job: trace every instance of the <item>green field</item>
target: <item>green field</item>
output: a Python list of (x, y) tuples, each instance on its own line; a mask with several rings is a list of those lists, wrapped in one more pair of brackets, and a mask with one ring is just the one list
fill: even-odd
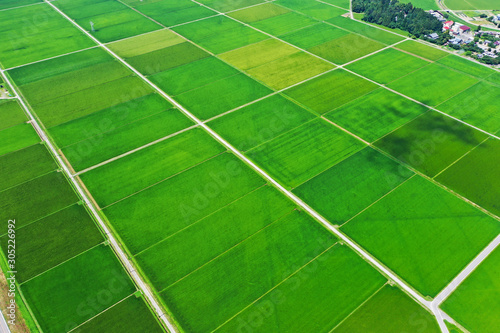
[[(391, 48), (385, 50), (347, 66), (347, 68), (370, 79), (383, 84), (386, 84), (396, 79), (406, 75), (428, 64), (428, 62), (400, 51)], [(391, 66), (387, 66), (385, 65), (391, 62)]]
[(177, 96), (178, 102), (192, 112), (196, 116), (202, 120), (206, 120), (225, 112), (270, 94), (273, 91), (244, 74), (240, 74), (223, 79), (184, 93)]
[[(224, 151), (224, 148), (214, 141), (200, 129), (193, 129), (176, 136), (95, 169), (81, 175), (82, 180), (93, 194), (94, 198), (101, 207), (105, 207), (127, 196), (139, 191), (198, 164)], [(128, 177), (129, 172), (133, 172), (135, 177)], [(137, 173), (133, 170), (142, 170)]]
[(316, 119), (302, 125), (274, 139), (248, 151), (247, 155), (265, 169), (276, 179), (286, 186), (293, 188), (351, 155), (365, 146), (360, 142), (324, 120)]
[(350, 34), (346, 31), (332, 26), (324, 23), (319, 23), (314, 25), (295, 31), (280, 36), (280, 38), (303, 49), (309, 49), (313, 47), (324, 43), (329, 41)]
[[(215, 329), (279, 283), (297, 269), (320, 254), (335, 242), (335, 238), (303, 212), (296, 211), (283, 219), (254, 235), (193, 273), (164, 290), (160, 295), (170, 307), (185, 329), (192, 332), (206, 332)], [(372, 280), (367, 279), (367, 284), (383, 277), (374, 272)], [(217, 306), (221, 301), (225, 303), (225, 307)]]
[(435, 61), (447, 56), (449, 53), (434, 47), (429, 46), (426, 44), (414, 41), (406, 41), (397, 45), (396, 48), (413, 54), (420, 57), (433, 61)]
[(306, 2), (301, 2), (285, 0), (278, 0), (277, 3), (286, 7), (296, 10), (296, 11), (311, 17), (315, 19), (323, 21), (328, 19), (342, 15), (347, 13), (347, 11), (339, 8), (322, 3), (314, 1)]
[(244, 1), (222, 0), (202, 0), (198, 2), (200, 2), (218, 11), (223, 12), (233, 11), (241, 8), (258, 4), (264, 2), (264, 0), (248, 0)]
[[(18, 259), (16, 262), (16, 268), (19, 272), (16, 277), (18, 282), (22, 283), (71, 258), (95, 246), (103, 241), (103, 237), (83, 206), (77, 205), (71, 206), (16, 230), (16, 252)], [(7, 248), (8, 238), (6, 234), (0, 239), (1, 247), (7, 257)]]
[[(71, 329), (93, 317), (124, 298), (134, 293), (136, 289), (125, 273), (123, 268), (109, 247), (102, 245), (90, 250), (66, 262), (23, 284), (22, 287), (26, 298), (29, 302), (34, 313), (44, 331), (51, 332), (59, 332)], [(62, 284), (66, 288), (60, 288)]]
[(323, 114), (372, 91), (376, 89), (377, 85), (341, 69), (323, 75), (286, 90), (284, 93), (307, 107), (321, 114)]
[(209, 126), (231, 142), (231, 144), (241, 151), (246, 151), (254, 147), (272, 139), (314, 118), (314, 115), (281, 95), (274, 95), (224, 116), (209, 122)]
[(4, 129), (0, 131), (0, 156), (35, 144), (41, 141), (40, 137), (38, 135), (30, 123), (24, 123), (15, 126)]
[(287, 9), (276, 5), (272, 3), (268, 3), (239, 10), (228, 14), (229, 16), (238, 20), (246, 23), (250, 23), (266, 19), (273, 17), (290, 12), (291, 11)]
[(487, 135), (452, 119), (433, 111), (429, 111), (393, 132), (375, 142), (374, 145), (387, 152), (396, 158), (406, 163), (430, 177), (433, 177), (473, 148), (478, 145), (487, 138)]
[(410, 331), (426, 333), (436, 333), (441, 332), (435, 319), (431, 313), (425, 310), (398, 288), (386, 285), (364, 304), (359, 308), (346, 320), (333, 330), (334, 333), (348, 333), (362, 330), (368, 332), (393, 333), (408, 332)]
[(411, 171), (381, 154), (371, 148), (367, 147), (297, 187), (292, 191), (333, 224), (340, 225), (344, 223), (413, 175)]
[(8, 188), (29, 180), (36, 177), (50, 172), (56, 168), (56, 164), (47, 150), (45, 146), (40, 144), (41, 145), (33, 145), (9, 154), (4, 155), (0, 157), (0, 191), (4, 190)]
[(328, 332), (343, 320), (352, 311), (384, 284), (384, 277), (380, 275), (369, 265), (344, 246), (335, 245), (315, 260), (295, 273), (265, 295), (217, 330), (215, 332), (234, 332), (239, 329), (252, 328), (256, 332)]
[(290, 12), (281, 15), (266, 19), (251, 23), (251, 25), (257, 29), (265, 32), (272, 35), (277, 36), (306, 27), (318, 23), (318, 21), (310, 17), (300, 14), (296, 12)]
[(171, 26), (204, 18), (215, 15), (216, 12), (196, 4), (190, 1), (178, 1), (174, 3), (171, 1), (157, 1), (143, 4), (139, 2), (133, 6), (142, 13), (166, 26)]
[(442, 104), (437, 108), (457, 118), (493, 134), (500, 132), (500, 107), (497, 102), (500, 95), (500, 90), (498, 86), (482, 81), (478, 83)]
[(498, 200), (498, 190), (500, 177), (497, 166), (499, 162), (500, 150), (500, 144), (496, 139), (490, 138), (461, 159), (436, 178), (436, 180), (496, 215), (500, 217), (500, 206)]
[(325, 117), (335, 123), (366, 140), (372, 142), (401, 126), (428, 110), (423, 106), (382, 88), (380, 88), (368, 94), (360, 97), (326, 114)]
[(29, 6), (0, 11), (0, 31), (4, 37), (0, 46), (0, 55), (1, 53), (0, 65), (4, 68), (9, 68), (79, 50), (90, 47), (95, 46), (95, 43), (88, 38), (74, 26), (46, 4), (42, 4), (34, 6)]
[[(478, 80), (469, 76), (449, 69), (434, 63), (390, 83), (388, 86), (393, 89), (430, 106), (435, 106), (458, 94), (478, 82)], [(449, 83), (445, 89), (443, 89), (443, 84)]]
[(498, 10), (499, 8), (498, 3), (494, 0), (445, 0), (444, 3), (447, 8), (458, 10), (474, 10), (476, 9), (481, 10)]
[(0, 131), (12, 126), (20, 124), (27, 121), (28, 119), (21, 107), (16, 100), (0, 100)]
[[(279, 220), (284, 219), (293, 211), (294, 205), (271, 186), (263, 186), (228, 205), (181, 231), (150, 247), (137, 255), (136, 259), (148, 275), (154, 286), (157, 290), (162, 290), (180, 280), (242, 242), (256, 234), (265, 232), (266, 228), (273, 223), (280, 223)], [(204, 240), (208, 235), (212, 235), (210, 241)], [(240, 220), (236, 225), (234, 220)]]
[(4, 9), (22, 6), (41, 3), (41, 0), (3, 0), (0, 4), (0, 9)]
[(366, 23), (350, 19), (345, 17), (338, 16), (331, 19), (327, 20), (327, 22), (339, 27), (369, 38), (375, 41), (385, 44), (389, 45), (403, 40), (404, 37), (370, 25)]
[(481, 264), (443, 303), (442, 308), (445, 311), (467, 329), (472, 332), (495, 333), (500, 323), (500, 319), (498, 313), (500, 310), (500, 287), (498, 277), (500, 273), (500, 249), (496, 248)]
[(500, 226), (497, 221), (441, 188), (418, 176), (415, 176), (352, 220), (341, 228), (346, 234), (386, 265), (423, 295), (435, 296), (443, 288), (500, 232)]
[[(231, 155), (226, 153), (209, 160), (154, 186), (107, 207), (104, 211), (113, 224), (118, 233), (132, 253), (136, 253), (184, 228), (256, 188), (264, 184), (263, 180), (241, 162)], [(139, 223), (148, 220), (147, 224)]]
[(129, 58), (155, 51), (175, 45), (185, 42), (185, 39), (177, 35), (172, 31), (163, 29), (149, 33), (108, 44), (109, 48), (116, 53), (125, 58)]
[(341, 7), (347, 9), (351, 8), (350, 7), (350, 1), (346, 0), (326, 0), (322, 1), (339, 7)]
[(498, 72), (485, 65), (482, 65), (465, 58), (450, 54), (447, 56), (438, 60), (437, 62), (458, 71), (468, 74), (477, 78), (484, 79)]

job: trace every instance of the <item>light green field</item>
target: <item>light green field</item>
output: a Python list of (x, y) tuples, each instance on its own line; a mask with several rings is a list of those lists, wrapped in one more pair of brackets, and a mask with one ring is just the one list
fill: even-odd
[(375, 142), (374, 145), (387, 152), (396, 158), (406, 163), (432, 178), (477, 145), (487, 138), (487, 135), (452, 119), (433, 111), (429, 111), (421, 116), (386, 136)]
[[(386, 84), (394, 80), (410, 73), (430, 63), (406, 53), (390, 48), (356, 62), (347, 66), (347, 68), (370, 79), (383, 84)], [(386, 64), (392, 64), (389, 66)]]
[(492, 333), (496, 332), (500, 324), (500, 320), (498, 313), (500, 310), (500, 286), (498, 277), (500, 273), (500, 249), (496, 248), (481, 264), (458, 288), (442, 305), (443, 309), (463, 326), (471, 332), (477, 332)]
[(14, 100), (7, 100), (1, 101), (0, 99), (0, 131), (9, 127), (20, 124), (27, 121), (28, 119), (20, 105)]
[(271, 176), (287, 186), (293, 188), (328, 168), (334, 164), (346, 158), (362, 148), (364, 144), (323, 120), (318, 119), (307, 123), (270, 141), (248, 151), (247, 155), (269, 172)]
[[(132, 253), (137, 253), (221, 208), (245, 194), (263, 185), (264, 181), (235, 157), (230, 154), (223, 154), (211, 159), (150, 188), (108, 207), (104, 211), (118, 233)], [(148, 221), (147, 225), (140, 222)]]
[(52, 127), (48, 130), (57, 143), (61, 148), (86, 140), (93, 138), (97, 142), (101, 140), (104, 135), (109, 132), (169, 109), (173, 106), (159, 94), (153, 93), (112, 106), (112, 107), (97, 111), (86, 116)]
[(410, 177), (413, 173), (401, 165), (388, 158), (371, 148), (367, 147), (299, 186), (293, 192), (333, 224), (340, 225), (348, 220)]
[(442, 104), (438, 105), (438, 109), (443, 111), (457, 118), (477, 127), (494, 134), (500, 131), (500, 105), (497, 103), (500, 96), (500, 89), (498, 86), (482, 81)]
[(367, 141), (372, 142), (378, 139), (393, 130), (403, 125), (426, 111), (426, 108), (405, 98), (383, 88), (379, 88), (372, 92), (348, 103), (326, 114), (325, 117), (335, 123)]
[(484, 79), (493, 74), (498, 72), (491, 68), (474, 62), (465, 58), (451, 54), (447, 56), (438, 60), (437, 62), (458, 71), (468, 74), (477, 78)]
[(418, 42), (409, 40), (401, 43), (396, 46), (396, 48), (413, 54), (426, 59), (433, 61), (435, 61), (447, 56), (449, 53), (434, 47), (429, 46), (423, 43)]
[(344, 64), (376, 51), (384, 47), (383, 44), (353, 33), (337, 38), (333, 40), (313, 47), (307, 50), (319, 56), (336, 64)]
[(254, 147), (272, 139), (314, 118), (314, 115), (281, 95), (274, 95), (224, 116), (216, 119), (208, 123), (209, 126), (224, 137), (234, 146), (241, 151), (246, 151)]
[(345, 71), (340, 69), (326, 74), (286, 90), (284, 93), (285, 94), (313, 110), (321, 114), (323, 114), (370, 92), (378, 87), (377, 85)]
[(267, 39), (267, 40), (254, 44), (235, 50), (219, 55), (221, 59), (240, 69), (245, 70), (251, 69), (284, 57), (301, 52), (298, 49), (275, 39)]
[(259, 299), (215, 332), (234, 332), (241, 328), (245, 329), (252, 328), (254, 332), (328, 332), (341, 322), (346, 316), (360, 305), (372, 294), (383, 285), (385, 281), (384, 277), (354, 253), (344, 246), (336, 245), (286, 280), (275, 289), (267, 293), (263, 298)]
[(209, 57), (162, 72), (156, 74), (150, 77), (151, 81), (159, 86), (165, 92), (173, 96), (211, 83), (218, 80), (241, 73), (239, 71), (220, 60), (214, 57)]
[[(17, 257), (16, 266), (17, 273), (16, 278), (20, 284), (71, 258), (91, 248), (104, 241), (103, 237), (83, 206), (79, 205), (73, 205), (21, 228), (16, 228), (16, 253)], [(6, 234), (0, 240), (3, 251), (7, 257), (8, 238)]]
[(312, 47), (349, 34), (350, 33), (346, 31), (332, 26), (324, 23), (320, 23), (295, 31), (293, 31), (284, 35), (280, 36), (280, 38), (303, 49), (308, 49)]
[(0, 65), (4, 68), (8, 68), (48, 58), (90, 47), (95, 46), (95, 43), (86, 36), (47, 4), (42, 4), (38, 5), (22, 7), (0, 12), (0, 31), (3, 37), (0, 47), (1, 61)]
[(498, 200), (498, 193), (500, 178), (499, 171), (496, 166), (500, 163), (499, 159), (500, 155), (500, 144), (496, 139), (490, 138), (472, 151), (436, 178), (436, 180), (496, 215), (500, 217), (500, 206)]
[(431, 64), (423, 68), (388, 84), (389, 87), (421, 102), (427, 105), (435, 106), (458, 94), (478, 82), (475, 78), (457, 72), (436, 64)]
[(184, 93), (177, 96), (178, 102), (199, 118), (205, 120), (270, 94), (272, 90), (243, 74), (232, 76)]
[(184, 42), (172, 46), (136, 56), (127, 59), (128, 63), (144, 75), (151, 75), (204, 58), (209, 56), (209, 54), (189, 42)]
[[(17, 220), (16, 225), (19, 228), (31, 222), (60, 210), (78, 201), (78, 198), (61, 173), (57, 172), (52, 172), (16, 186), (0, 192), (0, 215), (2, 219), (2, 226), (6, 226), (7, 221), (13, 218)], [(7, 228), (5, 227), (1, 233), (2, 236), (6, 233)]]
[(248, 70), (248, 74), (276, 90), (280, 90), (303, 81), (312, 77), (320, 74), (335, 67), (335, 66), (329, 63), (304, 52), (289, 55), (268, 63)]
[(268, 3), (260, 5), (251, 7), (230, 13), (228, 15), (238, 20), (246, 23), (250, 23), (266, 19), (273, 17), (290, 12), (291, 11), (287, 9), (276, 5), (272, 3)]
[[(207, 332), (213, 330), (275, 286), (281, 282), (294, 271), (321, 253), (335, 242), (335, 238), (303, 212), (296, 211), (246, 240), (177, 283), (164, 290), (160, 295), (172, 310), (176, 318), (187, 331), (196, 332)], [(224, 307), (220, 306), (223, 301)]]
[(7, 128), (0, 131), (0, 156), (35, 144), (42, 141), (30, 123), (23, 123), (18, 125)]
[(284, 14), (263, 20), (251, 23), (252, 26), (256, 28), (272, 35), (277, 36), (309, 26), (319, 22), (314, 19), (304, 15), (294, 12), (290, 12)]
[[(190, 226), (158, 243), (137, 255), (136, 259), (145, 271), (154, 286), (158, 290), (162, 290), (218, 257), (228, 250), (260, 232), (264, 232), (266, 227), (280, 219), (284, 218), (293, 211), (294, 205), (276, 190), (269, 186), (263, 186)], [(207, 235), (212, 235), (207, 242)], [(233, 223), (236, 219), (239, 223)]]
[(94, 198), (101, 207), (107, 206), (123, 198), (196, 165), (215, 155), (222, 153), (225, 149), (199, 129), (193, 129), (178, 135), (95, 169), (81, 175), (81, 178), (92, 193)]
[(427, 311), (398, 288), (386, 285), (341, 324), (333, 330), (333, 333), (348, 333), (358, 331), (388, 333), (412, 332), (431, 333), (437, 333), (441, 332), (435, 319), (431, 313)]
[(250, 6), (264, 2), (264, 0), (247, 0), (243, 1), (223, 0), (202, 0), (198, 2), (203, 3), (212, 8), (218, 11), (225, 12), (236, 10), (241, 8)]
[(4, 155), (0, 157), (0, 191), (49, 172), (56, 169), (56, 164), (44, 145), (35, 145)]
[(98, 332), (119, 333), (123, 332), (134, 333), (141, 333), (145, 332), (152, 333), (160, 333), (164, 332), (157, 320), (152, 314), (145, 301), (142, 297), (137, 297), (132, 295), (110, 308), (100, 314), (96, 317), (79, 327), (75, 332), (82, 333), (91, 333)]
[(171, 26), (205, 18), (211, 16), (216, 15), (216, 12), (204, 7), (198, 5), (190, 1), (178, 1), (174, 2), (170, 1), (158, 1), (144, 4), (140, 3), (136, 7), (139, 11), (166, 26)]
[(500, 9), (498, 3), (494, 0), (445, 0), (444, 3), (446, 7), (451, 9), (458, 10), (496, 10)]
[[(42, 328), (47, 332), (59, 332), (71, 329), (93, 317), (124, 298), (132, 294), (136, 289), (126, 274), (123, 268), (111, 249), (107, 246), (101, 245), (90, 250), (52, 269), (22, 285), (22, 290)], [(66, 288), (60, 288), (62, 284)]]
[(156, 31), (146, 34), (116, 42), (114, 42), (108, 45), (110, 49), (121, 57), (129, 58), (162, 49), (171, 46), (185, 42), (185, 39), (184, 39), (173, 32), (165, 29)]
[(103, 134), (97, 137), (92, 137), (88, 139), (66, 147), (61, 150), (70, 162), (75, 170), (79, 171), (115, 157), (172, 134), (191, 126), (194, 123), (177, 109), (170, 109), (137, 121)]
[(345, 17), (338, 16), (331, 19), (327, 20), (327, 22), (339, 27), (350, 31), (369, 38), (375, 41), (389, 45), (403, 40), (404, 37), (370, 25), (366, 23), (350, 19)]
[(500, 226), (497, 221), (450, 193), (419, 176), (415, 176), (352, 220), (341, 228), (346, 234), (386, 265), (423, 295), (435, 296), (443, 288), (500, 232)]

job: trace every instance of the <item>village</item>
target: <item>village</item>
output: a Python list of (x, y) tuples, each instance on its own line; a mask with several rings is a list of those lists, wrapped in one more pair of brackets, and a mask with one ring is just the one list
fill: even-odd
[[(432, 42), (450, 47), (456, 50), (463, 50), (465, 54), (486, 63), (493, 65), (498, 65), (500, 53), (500, 31), (484, 30), (479, 26), (472, 28), (460, 22), (456, 22), (449, 19), (450, 15), (443, 11), (431, 10), (428, 12), (443, 24), (441, 35), (437, 33), (432, 33), (426, 36), (426, 39)], [(500, 14), (488, 17), (488, 20), (494, 24), (500, 24)]]

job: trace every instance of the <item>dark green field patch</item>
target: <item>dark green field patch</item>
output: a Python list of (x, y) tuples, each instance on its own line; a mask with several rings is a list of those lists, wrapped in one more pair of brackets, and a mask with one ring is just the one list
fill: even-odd
[(192, 121), (176, 109), (170, 109), (134, 122), (98, 136), (99, 137), (93, 137), (62, 149), (62, 151), (70, 162), (75, 170), (79, 171), (115, 157), (134, 149), (179, 131), (193, 125)]
[[(240, 329), (252, 329), (256, 332), (328, 332), (339, 323), (380, 287), (384, 284), (385, 278), (345, 246), (336, 245), (309, 263), (303, 262), (304, 266), (280, 284), (274, 289), (269, 291), (220, 328), (215, 332), (234, 332)], [(272, 309), (263, 316), (265, 309)]]
[[(94, 198), (101, 207), (108, 206), (114, 202), (198, 164), (226, 150), (203, 131), (199, 129), (193, 129), (124, 157), (81, 175), (82, 180), (93, 194)], [(133, 173), (133, 177), (128, 176)]]
[(177, 96), (177, 101), (202, 120), (205, 120), (255, 100), (272, 93), (272, 90), (266, 87), (247, 76), (243, 74), (232, 76), (184, 93)]
[(209, 56), (209, 54), (189, 42), (177, 44), (169, 47), (126, 59), (128, 63), (143, 74), (146, 75), (150, 75), (192, 62)]
[(259, 21), (251, 23), (252, 26), (256, 28), (272, 35), (276, 36), (307, 27), (319, 22), (318, 21), (304, 15), (294, 12), (290, 12), (281, 15)]
[(160, 325), (146, 304), (145, 300), (142, 297), (130, 296), (124, 300), (103, 312), (96, 317), (74, 330), (73, 333), (93, 333), (97, 332), (118, 333), (126, 332), (129, 333), (160, 333), (164, 332)]
[[(269, 186), (264, 186), (203, 219), (185, 229), (158, 243), (137, 255), (136, 259), (144, 270), (157, 290), (162, 290), (218, 257), (247, 238), (251, 237), (279, 219), (288, 214), (294, 209), (294, 205), (276, 190)], [(208, 241), (207, 235), (212, 235)]]
[(497, 221), (452, 194), (421, 177), (415, 176), (386, 196), (341, 228), (344, 232), (422, 294), (433, 297), (449, 283), (500, 231), (500, 226)]
[[(78, 197), (69, 185), (63, 174), (59, 172), (53, 172), (0, 192), (0, 214), (2, 225), (6, 225), (8, 220), (15, 219), (17, 228), (62, 209), (78, 201)], [(6, 228), (1, 234), (5, 234)]]
[(320, 23), (295, 31), (280, 36), (281, 39), (286, 41), (299, 47), (304, 49), (308, 49), (332, 40), (349, 34), (349, 32), (332, 26), (324, 23)]
[[(264, 181), (235, 157), (226, 153), (198, 165), (178, 175), (112, 205), (108, 207), (104, 211), (121, 237), (132, 253), (137, 253), (180, 230), (258, 187), (264, 184)], [(141, 221), (147, 221), (146, 225)]]
[(0, 157), (0, 191), (54, 170), (57, 166), (55, 162), (45, 146), (41, 144), (36, 144), (29, 147), (4, 155)]
[[(97, 227), (83, 206), (79, 205), (73, 205), (21, 228), (16, 228), (16, 269), (18, 272), (16, 279), (20, 284), (30, 279), (96, 245), (104, 241), (104, 239)], [(3, 251), (7, 256), (8, 236), (4, 235), (0, 240)]]
[(340, 225), (348, 220), (410, 177), (413, 173), (401, 165), (379, 153), (371, 148), (367, 147), (299, 186), (293, 192), (300, 197), (313, 208), (333, 224)]
[(318, 119), (307, 123), (272, 140), (254, 148), (246, 154), (253, 159), (276, 179), (287, 186), (292, 188), (311, 178), (335, 164), (351, 155), (363, 147), (362, 143), (327, 122), (323, 120)]
[(332, 62), (336, 64), (344, 64), (376, 51), (384, 47), (384, 45), (380, 43), (352, 33), (313, 47), (308, 50), (312, 53)]
[(468, 330), (474, 332), (495, 333), (500, 325), (500, 318), (498, 314), (500, 310), (500, 285), (498, 277), (500, 273), (500, 247), (493, 251), (449, 297), (443, 304), (442, 308)]
[(321, 114), (325, 113), (370, 92), (378, 87), (377, 85), (350, 73), (341, 69), (323, 75), (287, 90), (283, 93), (296, 100), (304, 105)]
[(41, 3), (41, 0), (3, 0), (0, 4), (0, 9), (4, 9), (11, 8), (28, 5), (33, 4)]
[(107, 246), (101, 245), (86, 252), (23, 284), (22, 289), (41, 327), (47, 332), (62, 332), (73, 328), (98, 314), (122, 299), (132, 294), (136, 289), (126, 274), (123, 268), (111, 249)]
[(480, 82), (438, 106), (438, 109), (457, 118), (493, 134), (500, 132), (500, 106), (498, 102), (500, 95), (500, 87), (490, 84), (486, 82)]
[[(332, 245), (335, 241), (334, 236), (328, 232), (305, 213), (296, 211), (246, 240), (177, 283), (169, 287), (160, 294), (181, 324), (186, 330), (194, 332), (207, 332), (213, 330), (275, 286), (297, 269)], [(219, 305), (224, 301), (224, 306)]]
[(372, 142), (393, 130), (403, 125), (419, 115), (425, 112), (427, 108), (383, 88), (380, 88), (370, 93), (354, 100), (326, 114), (325, 117), (335, 123), (366, 140)]
[(159, 94), (153, 93), (139, 98), (128, 100), (124, 95), (124, 101), (107, 109), (101, 110), (80, 118), (52, 127), (48, 130), (60, 148), (68, 146), (93, 137), (96, 142), (101, 141), (104, 134), (124, 126), (152, 115), (171, 108), (172, 106), (168, 101)]
[(240, 73), (238, 70), (228, 65), (222, 61), (214, 57), (209, 57), (201, 60), (189, 63), (164, 72), (158, 73), (150, 77), (150, 80), (159, 86), (165, 92), (173, 96), (211, 83), (218, 80), (223, 79), (229, 76), (235, 75)]
[(333, 330), (333, 333), (348, 333), (356, 331), (390, 333), (408, 332), (435, 333), (441, 332), (435, 319), (431, 313), (427, 311), (398, 288), (386, 285), (364, 304), (353, 313), (342, 323), (338, 327)]
[[(380, 83), (385, 84), (412, 72), (430, 63), (429, 62), (400, 51), (390, 48), (389, 48), (347, 66), (347, 68), (363, 76)], [(392, 64), (389, 66), (386, 64)]]
[(462, 124), (450, 118), (433, 111), (429, 111), (421, 116), (386, 136), (375, 142), (374, 145), (425, 174), (432, 177), (437, 174), (470, 150), (487, 138), (487, 135), (472, 128)]
[(495, 138), (490, 138), (450, 167), (437, 177), (436, 180), (496, 215), (500, 217), (500, 204), (498, 201), (500, 185), (500, 174), (498, 166), (500, 163), (500, 143)]
[(21, 107), (16, 100), (9, 100), (1, 101), (0, 99), (0, 130), (2, 130), (12, 126), (20, 124), (27, 121), (28, 119), (26, 115)]
[(0, 131), (0, 156), (35, 144), (42, 141), (30, 123), (23, 123)]
[(246, 151), (257, 145), (261, 144), (278, 136), (314, 118), (313, 114), (287, 99), (279, 95), (275, 95), (209, 122), (209, 126), (226, 138), (226, 139), (240, 151)]

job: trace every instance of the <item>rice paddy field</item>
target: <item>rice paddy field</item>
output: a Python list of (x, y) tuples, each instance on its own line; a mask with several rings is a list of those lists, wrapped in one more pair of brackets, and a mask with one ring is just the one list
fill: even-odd
[(263, 332), (440, 332), (448, 324), (473, 333), (494, 332), (498, 315), (496, 272), (498, 250), (489, 255), (440, 306), (451, 322), (438, 321), (429, 302), (441, 296), (450, 282), (500, 234), (498, 167), (500, 121), (498, 71), (399, 34), (348, 18), (350, 3), (344, 0), (56, 0), (49, 2), (0, 0), (0, 30), (5, 39), (0, 45), (1, 78), (12, 97), (0, 99), (0, 267), (9, 273), (13, 223), (15, 219), (17, 303), (30, 332)]

